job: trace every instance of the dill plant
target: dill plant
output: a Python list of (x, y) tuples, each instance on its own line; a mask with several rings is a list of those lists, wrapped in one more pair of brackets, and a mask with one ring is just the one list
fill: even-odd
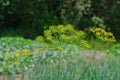
[[(35, 38), (37, 39), (35, 40), (40, 41), (40, 40), (44, 38), (45, 42), (52, 43), (53, 44), (57, 44), (61, 42), (69, 44), (75, 44), (81, 47), (88, 48), (88, 49), (91, 48), (91, 47), (85, 38), (86, 38), (86, 32), (84, 31), (75, 29), (74, 26), (69, 24), (69, 25), (64, 26), (66, 25), (59, 25), (55, 26), (55, 25), (48, 27), (50, 28), (46, 30), (42, 33), (44, 33), (43, 37), (39, 36)], [(38, 37), (41, 39), (39, 40), (37, 40)]]
[[(87, 34), (83, 31), (79, 31), (75, 29), (74, 28), (72, 25), (65, 25), (67, 26), (61, 25), (57, 25), (59, 26), (50, 26), (50, 28), (48, 30), (44, 31), (44, 36), (40, 36), (36, 37), (36, 41), (37, 41), (44, 44), (43, 45), (42, 47), (38, 47), (31, 52), (31, 51), (25, 49), (19, 50), (15, 52), (10, 53), (4, 56), (3, 55), (3, 60), (10, 64), (11, 64), (11, 62), (16, 64), (17, 66), (17, 62), (19, 62), (19, 58), (26, 59), (25, 62), (20, 60), (20, 62), (25, 63), (20, 65), (22, 65), (26, 66), (30, 65), (34, 63), (35, 67), (30, 71), (30, 69), (28, 70), (29, 74), (27, 75), (28, 80), (119, 80), (120, 78), (120, 74), (119, 70), (120, 64), (119, 65), (120, 58), (117, 58), (114, 56), (107, 55), (106, 58), (96, 62), (91, 60), (88, 60), (84, 59), (84, 57), (80, 55), (81, 51), (79, 49), (77, 44), (79, 43), (80, 47), (87, 48), (89, 48), (89, 45), (85, 39), (85, 34)], [(115, 42), (116, 41), (114, 37), (110, 32), (105, 32), (107, 31), (97, 28), (95, 29), (91, 29), (92, 32), (95, 33), (96, 36), (101, 39), (107, 41)], [(7, 69), (8, 66), (4, 65), (1, 66), (4, 68), (4, 71), (7, 70), (6, 72), (10, 72)], [(10, 57), (13, 56), (14, 56), (14, 60)], [(28, 62), (32, 60), (34, 61), (30, 63)], [(103, 37), (107, 37), (109, 39), (107, 39)], [(22, 76), (23, 78), (24, 80), (24, 76)], [(21, 74), (24, 75), (24, 73)], [(111, 38), (112, 35), (112, 40)], [(34, 53), (34, 57), (33, 55)]]
[(104, 29), (100, 28), (90, 28), (90, 31), (94, 33), (96, 37), (102, 40), (102, 41), (111, 42), (116, 42), (116, 40), (113, 34), (113, 33), (105, 31)]

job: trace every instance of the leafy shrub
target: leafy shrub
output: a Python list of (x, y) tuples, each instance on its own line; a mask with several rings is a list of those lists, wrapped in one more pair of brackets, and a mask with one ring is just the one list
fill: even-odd
[(0, 44), (1, 42), (0, 47), (0, 66), (1, 64), (0, 69), (0, 74), (5, 74), (3, 73), (7, 74), (12, 73), (17, 73), (24, 69), (28, 68), (33, 66), (34, 60), (37, 59), (34, 54), (34, 50), (35, 50), (40, 47), (42, 46), (43, 48), (42, 43), (37, 42), (32, 40), (21, 38), (23, 37), (3, 37), (1, 38), (0, 39)]
[[(90, 48), (90, 46), (85, 39), (85, 37), (86, 33), (84, 31), (80, 30), (80, 31), (76, 29), (75, 29), (73, 25), (69, 25), (63, 26), (65, 25), (60, 25), (56, 26), (50, 26), (49, 29), (44, 31), (44, 36), (43, 36), (45, 41), (49, 42), (50, 43), (57, 43), (62, 42), (72, 44), (78, 44), (78, 45), (82, 47), (80, 48), (85, 47), (83, 48), (87, 47), (85, 48)], [(35, 38), (37, 39), (39, 37), (40, 39), (43, 37), (40, 37), (39, 36), (37, 37)]]
[[(115, 1), (111, 0), (110, 1), (106, 0), (96, 0), (98, 1), (91, 0), (92, 3), (91, 6), (93, 14), (94, 15), (95, 15), (103, 19), (105, 23), (107, 28), (110, 28), (113, 33), (115, 34), (116, 38), (120, 39), (119, 38), (119, 36), (120, 32), (119, 34), (120, 27), (119, 23), (120, 19), (120, 14), (119, 16), (120, 12), (120, 7), (119, 9), (120, 5), (120, 1), (118, 0), (113, 0)], [(100, 27), (102, 27), (101, 25)]]
[[(8, 74), (22, 72), (20, 71), (25, 70), (34, 66), (34, 62), (36, 62), (36, 60), (40, 60), (38, 61), (43, 62), (51, 61), (51, 62), (59, 58), (59, 57), (63, 58), (67, 56), (74, 55), (70, 52), (69, 51), (74, 48), (76, 49), (73, 50), (74, 52), (78, 50), (77, 46), (75, 45), (68, 44), (70, 45), (64, 44), (56, 44), (58, 45), (54, 44), (50, 45), (46, 43), (42, 42), (41, 43), (39, 42), (34, 41), (22, 38), (16, 37), (17, 38), (13, 37), (2, 37), (0, 40), (1, 44), (0, 45), (1, 52), (0, 53), (0, 74)], [(41, 39), (36, 39), (39, 40)], [(39, 38), (41, 38), (40, 36)], [(3, 49), (5, 50), (2, 50)], [(67, 53), (68, 52), (70, 53)]]
[(115, 56), (119, 56), (120, 54), (120, 43), (119, 43), (115, 45), (112, 46), (114, 47), (112, 47), (108, 50), (108, 54), (115, 55)]
[(0, 56), (2, 54), (3, 55), (7, 54), (6, 53), (18, 50), (23, 49), (28, 49), (33, 50), (37, 48), (37, 47), (41, 47), (42, 45), (43, 44), (29, 39), (25, 39), (21, 37), (1, 37), (0, 40)]
[(0, 60), (1, 64), (0, 69), (0, 74), (12, 74), (10, 73), (14, 74), (12, 73), (18, 73), (29, 68), (34, 67), (34, 64), (33, 63), (35, 62), (35, 58), (32, 56), (34, 55), (33, 52), (29, 51), (31, 50), (25, 49), (21, 49), (23, 50), (18, 50), (14, 52), (10, 52), (3, 56), (3, 57), (2, 59), (1, 57), (2, 61)]
[(99, 26), (103, 28), (106, 28), (106, 26), (103, 19), (100, 18), (96, 16), (92, 16), (94, 17), (91, 17), (92, 23), (93, 21), (93, 26)]
[(90, 28), (90, 31), (94, 33), (96, 37), (102, 40), (102, 41), (111, 42), (116, 42), (116, 40), (114, 36), (111, 32), (108, 32), (101, 28)]
[(44, 40), (43, 36), (38, 36), (34, 39), (39, 42), (40, 41), (44, 41)]
[[(36, 36), (36, 35), (40, 33), (40, 34), (51, 25), (66, 24), (70, 23), (76, 25), (80, 22), (79, 21), (83, 15), (83, 14), (87, 14), (87, 11), (89, 11), (90, 4), (91, 4), (90, 0), (86, 1), (82, 0), (75, 1), (69, 0), (64, 1), (56, 0), (55, 1), (51, 0), (28, 0), (30, 1), (26, 0), (22, 1), (23, 0), (18, 1), (14, 0), (3, 0), (1, 1), (0, 2), (0, 12), (1, 10), (0, 17), (0, 22), (1, 20), (0, 28), (3, 28), (2, 33), (6, 34), (8, 34), (7, 32), (11, 30), (8, 29), (13, 29), (13, 33), (18, 33), (18, 35), (21, 35), (28, 38), (32, 38)], [(20, 7), (22, 6), (23, 8)], [(4, 32), (6, 31), (6, 33)]]

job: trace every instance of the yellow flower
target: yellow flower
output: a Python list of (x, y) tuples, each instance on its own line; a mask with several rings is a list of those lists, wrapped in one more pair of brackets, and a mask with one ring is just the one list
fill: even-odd
[(20, 61), (20, 53), (15, 53), (15, 58), (16, 56), (17, 61)]
[(82, 46), (87, 48), (90, 49), (91, 47), (86, 40), (82, 40), (79, 42), (83, 45)]
[(4, 61), (8, 61), (8, 57), (6, 55), (3, 59)]
[(103, 29), (99, 28), (95, 28), (94, 27), (95, 31), (101, 31)]
[(99, 36), (102, 34), (100, 32), (96, 32), (96, 35)]
[(14, 61), (9, 61), (10, 64), (14, 64), (15, 63), (15, 59)]
[(38, 36), (34, 39), (37, 41), (44, 41), (44, 40), (43, 36)]
[(15, 55), (16, 57), (20, 57), (20, 53), (16, 53)]
[(8, 68), (7, 67), (7, 64), (3, 64), (2, 67), (4, 69)]
[(49, 36), (47, 37), (46, 38), (47, 41), (52, 41), (53, 37), (54, 36)]
[(94, 33), (95, 32), (94, 28), (90, 28), (89, 30)]
[(57, 31), (57, 32), (64, 33), (66, 29), (63, 25), (59, 25), (55, 27)]
[(85, 36), (85, 32), (81, 30), (79, 31), (78, 31), (74, 34), (79, 38), (84, 37)]
[(14, 80), (23, 80), (21, 79), (23, 78), (19, 77)]
[(54, 26), (50, 26), (49, 29), (52, 33), (56, 33), (57, 32), (57, 28)]
[(116, 42), (116, 40), (114, 36), (111, 32), (108, 32), (101, 28), (90, 28), (90, 31), (94, 33), (96, 36), (97, 37), (102, 40), (104, 41), (111, 42)]
[(70, 24), (69, 23), (66, 27), (67, 31), (68, 30), (74, 31), (74, 26)]
[(48, 36), (52, 35), (51, 30), (46, 30), (43, 32), (45, 37), (49, 37)]
[(26, 49), (24, 49), (20, 51), (24, 54), (25, 58), (29, 57), (31, 54), (32, 56), (32, 52)]
[(44, 34), (43, 32), (45, 40), (51, 43), (55, 44), (59, 42), (60, 41), (68, 43), (79, 43), (79, 41), (83, 39), (84, 40), (86, 33), (84, 31), (80, 30), (80, 31), (76, 29), (75, 29), (73, 25), (67, 24), (69, 25), (60, 25), (54, 26), (54, 25), (49, 27), (49, 29), (44, 31)]
[(33, 52), (36, 54), (40, 53), (45, 51), (45, 49), (43, 48), (38, 48)]
[(51, 43), (52, 42), (54, 44), (58, 43), (59, 41), (60, 40), (52, 39)]
[(11, 52), (7, 54), (6, 54), (3, 59), (4, 61), (8, 61), (9, 57), (13, 55), (13, 53)]
[(56, 50), (60, 50), (61, 51), (65, 49), (65, 47), (63, 46), (60, 46), (56, 47)]

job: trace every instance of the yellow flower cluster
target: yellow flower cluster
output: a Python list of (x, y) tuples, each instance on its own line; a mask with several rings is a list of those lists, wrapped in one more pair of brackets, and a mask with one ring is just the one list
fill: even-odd
[(59, 46), (55, 48), (57, 49), (56, 50), (60, 51), (65, 50), (65, 47), (63, 46)]
[(97, 37), (102, 40), (104, 41), (111, 42), (116, 42), (116, 40), (114, 36), (111, 32), (108, 32), (101, 28), (90, 28), (90, 31), (94, 33), (96, 36)]
[(19, 79), (19, 77), (14, 80), (22, 80), (21, 76)]
[(24, 49), (17, 52), (23, 53), (25, 58), (26, 58), (32, 55), (32, 52), (27, 49)]
[(7, 69), (8, 65), (12, 65), (19, 64), (22, 60), (20, 59), (26, 59), (33, 54), (32, 53), (32, 52), (26, 49), (21, 49), (23, 50), (14, 51), (16, 52), (11, 52), (7, 54), (3, 57), (3, 61), (5, 62), (2, 66), (3, 69)]
[[(84, 47), (90, 49), (91, 49), (91, 47), (86, 40), (81, 40), (80, 44), (81, 42), (83, 49)], [(83, 47), (83, 45), (84, 45), (84, 46)]]
[(59, 26), (50, 26), (49, 29), (44, 31), (44, 36), (46, 41), (53, 42), (61, 41), (70, 43), (74, 43), (76, 40), (80, 40), (83, 39), (84, 35), (85, 37), (85, 32), (83, 31), (79, 31), (73, 28), (75, 27), (71, 25), (65, 25), (67, 26), (61, 25), (57, 25)]
[[(42, 38), (42, 36), (37, 36), (36, 39), (37, 41), (41, 41), (44, 40), (48, 42), (55, 44), (59, 42), (74, 43), (76, 43), (81, 45), (84, 44), (80, 42), (84, 42), (80, 40), (84, 40), (84, 39), (86, 35), (86, 33), (84, 31), (75, 29), (73, 25), (67, 24), (69, 25), (64, 26), (66, 25), (59, 25), (55, 26), (55, 25), (48, 27), (50, 28), (46, 30), (42, 33), (44, 34)], [(87, 40), (86, 43), (82, 46), (86, 46), (86, 44), (88, 48)], [(44, 36), (44, 39), (43, 38)]]
[(34, 39), (37, 41), (44, 41), (44, 40), (43, 36), (38, 36)]

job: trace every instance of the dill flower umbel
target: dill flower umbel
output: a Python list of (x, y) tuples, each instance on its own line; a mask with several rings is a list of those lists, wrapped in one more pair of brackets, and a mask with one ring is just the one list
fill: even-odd
[(24, 49), (19, 52), (23, 53), (24, 57), (26, 58), (32, 55), (32, 52), (26, 49)]
[[(74, 44), (78, 44), (79, 46), (79, 44), (85, 47), (85, 45), (83, 44), (81, 40), (85, 40), (86, 35), (85, 31), (75, 29), (73, 25), (69, 24), (67, 25), (56, 25), (58, 26), (53, 25), (48, 28), (48, 29), (43, 32), (43, 36), (45, 41), (49, 43), (55, 44), (61, 42), (69, 43), (72, 44), (70, 43)], [(85, 44), (87, 45), (87, 41)], [(89, 46), (86, 47), (87, 49), (88, 47)]]
[(4, 69), (8, 68), (7, 67), (7, 64), (3, 64), (2, 67)]
[(63, 51), (61, 50), (65, 50), (65, 47), (63, 46), (60, 46), (56, 47), (56, 50)]
[(76, 29), (75, 29), (73, 25), (67, 24), (69, 25), (63, 26), (65, 25), (51, 26), (50, 25), (49, 29), (44, 31), (44, 36), (46, 41), (53, 42), (57, 42), (62, 41), (63, 42), (74, 43), (74, 42), (79, 40), (83, 38), (85, 36), (85, 32), (83, 31), (79, 31)]
[(37, 41), (44, 41), (44, 40), (43, 36), (38, 36), (34, 39)]
[(111, 42), (116, 42), (116, 40), (113, 34), (113, 33), (105, 31), (104, 29), (100, 28), (90, 28), (90, 31), (94, 33), (96, 37), (104, 41)]

